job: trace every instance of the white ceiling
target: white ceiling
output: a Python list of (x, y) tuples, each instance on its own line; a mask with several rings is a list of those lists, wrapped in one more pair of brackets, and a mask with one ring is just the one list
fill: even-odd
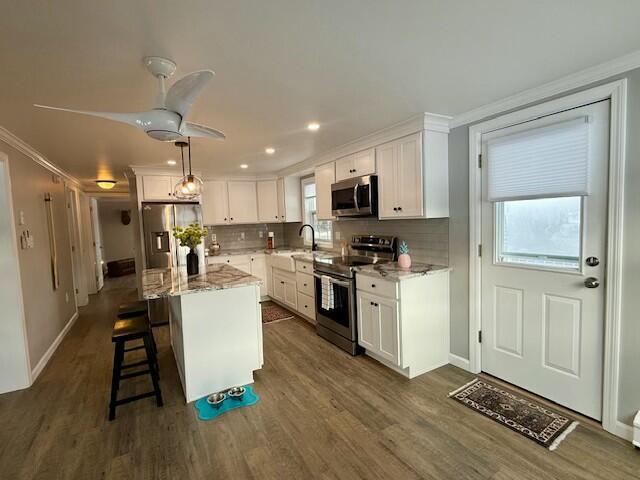
[[(164, 55), (179, 63), (176, 78), (197, 69), (212, 68), (216, 75), (187, 118), (226, 132), (227, 141), (193, 140), (194, 165), (206, 175), (270, 173), (424, 111), (454, 115), (639, 49), (640, 1), (495, 0), (417, 1), (347, 0), (201, 0), (58, 0), (54, 2), (12, 2), (0, 19), (0, 123), (68, 172), (89, 184), (99, 176), (121, 179), (127, 165), (166, 165), (166, 159), (179, 157), (174, 145), (155, 141), (131, 127), (100, 119), (35, 109), (33, 103), (103, 111), (140, 111), (150, 108), (157, 84), (141, 63), (144, 55)], [(320, 131), (309, 133), (304, 126), (314, 119), (322, 124)], [(263, 153), (268, 145), (278, 149), (272, 157)], [(238, 167), (243, 162), (251, 167), (245, 172)]]

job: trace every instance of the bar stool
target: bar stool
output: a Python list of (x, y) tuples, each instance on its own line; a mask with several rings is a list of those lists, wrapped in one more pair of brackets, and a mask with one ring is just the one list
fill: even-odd
[[(157, 360), (147, 316), (145, 314), (124, 319), (119, 319), (115, 322), (112, 335), (112, 341), (115, 345), (111, 392), (111, 396), (109, 408), (109, 421), (115, 419), (116, 407), (121, 405), (152, 396), (156, 396), (156, 403), (158, 407), (163, 405), (158, 373)], [(149, 373), (154, 390), (122, 399), (117, 398), (119, 388), (121, 380), (135, 377)], [(126, 352), (141, 349), (145, 348), (146, 359), (124, 365), (124, 356)], [(143, 340), (143, 345), (130, 348), (126, 348), (126, 341)], [(125, 373), (121, 371), (131, 368), (137, 367), (147, 365), (148, 369)]]
[[(119, 306), (117, 317), (120, 319), (125, 319), (145, 315), (148, 323), (153, 347), (157, 356), (157, 347), (151, 324), (148, 315), (148, 305), (146, 300), (142, 300), (123, 304)], [(144, 348), (144, 344), (136, 347), (132, 347), (129, 351), (136, 350)], [(159, 367), (158, 372), (159, 374)]]

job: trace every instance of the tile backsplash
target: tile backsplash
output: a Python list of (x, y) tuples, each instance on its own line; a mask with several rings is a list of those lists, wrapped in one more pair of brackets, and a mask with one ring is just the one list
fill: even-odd
[[(269, 231), (274, 232), (275, 246), (278, 247), (285, 245), (284, 232), (284, 225), (279, 223), (274, 224), (229, 225), (219, 226), (207, 226), (209, 234), (204, 244), (208, 247), (212, 241), (212, 234), (215, 234), (222, 251), (231, 249), (254, 248), (266, 248), (267, 244), (267, 234)], [(262, 239), (259, 235), (262, 234)], [(242, 237), (244, 233), (244, 240)]]
[[(352, 235), (359, 234), (395, 235), (399, 242), (405, 241), (410, 249), (410, 255), (414, 261), (442, 265), (449, 265), (449, 250), (448, 246), (449, 218), (431, 219), (391, 220), (362, 219), (345, 219), (332, 222), (333, 232), (333, 248), (339, 250), (341, 240), (350, 241)], [(303, 240), (298, 234), (301, 223), (286, 223), (284, 227), (284, 240), (287, 245), (296, 246), (303, 246)]]

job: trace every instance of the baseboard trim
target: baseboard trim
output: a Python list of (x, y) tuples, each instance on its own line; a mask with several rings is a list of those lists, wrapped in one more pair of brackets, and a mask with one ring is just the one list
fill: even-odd
[(44, 369), (55, 352), (79, 316), (77, 309), (75, 312), (62, 330), (31, 372), (31, 386), (33, 384)]
[(471, 371), (470, 366), (470, 362), (469, 360), (454, 354), (450, 353), (449, 356), (449, 363), (457, 367), (465, 370), (470, 372)]
[(633, 427), (623, 423), (621, 421), (617, 420), (614, 425), (614, 430), (609, 432), (617, 436), (630, 442), (634, 441), (633, 440)]

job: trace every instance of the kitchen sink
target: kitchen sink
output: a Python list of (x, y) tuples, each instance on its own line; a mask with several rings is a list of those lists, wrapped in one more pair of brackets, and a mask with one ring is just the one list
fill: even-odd
[(271, 267), (291, 272), (296, 272), (295, 264), (295, 260), (291, 256), (301, 252), (290, 251), (292, 252), (285, 252), (275, 253), (271, 254)]

